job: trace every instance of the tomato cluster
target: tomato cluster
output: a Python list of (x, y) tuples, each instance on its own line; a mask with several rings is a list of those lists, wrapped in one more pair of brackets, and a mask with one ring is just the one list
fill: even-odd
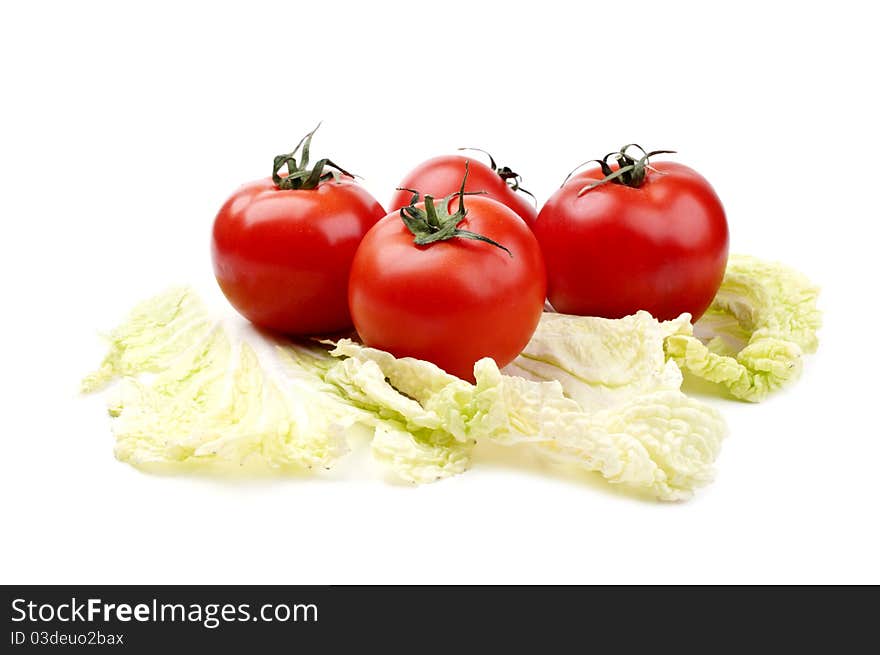
[(522, 194), (521, 177), (509, 168), (459, 155), (432, 158), (410, 171), (392, 197), (389, 214), (347, 171), (326, 158), (309, 164), (312, 131), (291, 153), (275, 157), (272, 177), (243, 185), (220, 209), (213, 226), (212, 251), (216, 280), (233, 307), (255, 324), (290, 335), (328, 335), (355, 328), (363, 343), (395, 354), (429, 360), (461, 378), (471, 379), (475, 361), (490, 356), (502, 367), (514, 359), (532, 337), (547, 299), (560, 312), (616, 318), (644, 309), (663, 320), (688, 312), (695, 320), (706, 310), (720, 285), (726, 263), (729, 237), (723, 206), (708, 182), (691, 168), (671, 162), (652, 163), (650, 158), (665, 151), (647, 152), (630, 144), (567, 179), (540, 210)]

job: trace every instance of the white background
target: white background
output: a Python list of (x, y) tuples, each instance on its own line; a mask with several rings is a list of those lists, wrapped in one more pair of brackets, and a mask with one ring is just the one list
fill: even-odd
[[(878, 178), (876, 18), (867, 3), (543, 2), (255, 3), (5, 3), (0, 11), (2, 257), (2, 441), (0, 579), (3, 583), (720, 582), (878, 582), (880, 454), (877, 334)], [(823, 341), (798, 384), (759, 406), (716, 400), (732, 430), (718, 463), (718, 480), (689, 503), (668, 505), (633, 500), (596, 481), (560, 477), (532, 463), (483, 451), (472, 472), (422, 489), (390, 484), (367, 466), (348, 464), (323, 479), (278, 479), (239, 482), (146, 475), (115, 460), (102, 399), (77, 396), (78, 380), (104, 353), (95, 332), (113, 326), (134, 302), (176, 282), (212, 288), (207, 238), (215, 211), (239, 183), (268, 174), (273, 155), (286, 151), (321, 118), (315, 149), (360, 174), (382, 203), (410, 166), (461, 145), (483, 146), (524, 175), (526, 185), (544, 201), (574, 165), (634, 140), (652, 148), (671, 148), (712, 181), (728, 209), (733, 250), (789, 262), (822, 285)]]

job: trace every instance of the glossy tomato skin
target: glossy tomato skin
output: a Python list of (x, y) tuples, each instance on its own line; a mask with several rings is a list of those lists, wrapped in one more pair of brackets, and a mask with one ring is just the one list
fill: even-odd
[(659, 173), (648, 170), (645, 182), (637, 189), (609, 182), (578, 197), (579, 189), (604, 177), (598, 168), (588, 170), (574, 177), (553, 195), (543, 207), (533, 228), (544, 252), (548, 275), (548, 299), (557, 311), (572, 314), (618, 318), (646, 309), (658, 319), (668, 320), (688, 311), (696, 321), (707, 309), (720, 286), (726, 265), (729, 243), (728, 225), (721, 202), (709, 183), (692, 168), (673, 162), (659, 162), (651, 164)]
[(345, 178), (323, 182), (315, 189), (281, 190), (268, 178), (244, 185), (226, 201), (215, 219), (212, 236), (212, 256), (216, 279), (230, 303), (243, 315), (258, 326), (292, 335), (327, 334), (351, 328), (347, 299), (347, 286), (352, 259), (363, 236), (386, 213), (377, 201), (357, 183)]
[(424, 246), (415, 246), (412, 235), (402, 222), (398, 212), (392, 212), (373, 227), (361, 243), (353, 263), (349, 288), (349, 303), (356, 330), (366, 345), (388, 351), (399, 357), (410, 356), (433, 362), (445, 370), (464, 379), (473, 380), (473, 364), (482, 357), (492, 357), (500, 367), (512, 361), (523, 349), (533, 334), (542, 313), (546, 290), (544, 264), (538, 243), (529, 229), (510, 209), (490, 199), (479, 197), (467, 197), (468, 215), (458, 226), (484, 235), (510, 248), (513, 257), (495, 246), (479, 241), (457, 238)]
[[(447, 155), (427, 160), (411, 171), (398, 186), (419, 191), (422, 196), (430, 195), (436, 198), (442, 198), (459, 191), (465, 172), (465, 162), (468, 162), (468, 176), (465, 191), (486, 191), (485, 196), (506, 205), (530, 225), (535, 221), (537, 211), (532, 202), (524, 194), (513, 191), (503, 179), (490, 167), (476, 159), (454, 155)], [(396, 191), (392, 197), (389, 211), (394, 211), (410, 204), (412, 193), (405, 191)]]

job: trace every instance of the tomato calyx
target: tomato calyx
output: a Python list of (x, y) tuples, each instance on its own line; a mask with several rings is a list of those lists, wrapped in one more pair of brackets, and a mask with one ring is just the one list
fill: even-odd
[[(590, 163), (598, 163), (605, 178), (585, 186), (579, 190), (578, 197), (583, 196), (591, 190), (608, 183), (612, 183), (627, 186), (633, 188), (639, 188), (645, 180), (648, 170), (657, 171), (650, 166), (650, 157), (661, 154), (675, 154), (675, 151), (667, 150), (656, 150), (648, 152), (638, 144), (633, 143), (623, 146), (619, 151), (606, 154), (603, 158), (590, 160), (579, 165), (563, 180), (563, 186), (577, 170)], [(631, 148), (636, 148), (641, 151), (642, 155), (638, 160), (627, 152)], [(618, 166), (616, 170), (612, 168), (609, 160), (613, 160)]]
[[(503, 250), (512, 258), (513, 256), (509, 249), (488, 237), (468, 230), (461, 229), (457, 227), (467, 214), (464, 202), (464, 195), (483, 195), (485, 191), (468, 192), (464, 191), (468, 173), (468, 162), (465, 161), (465, 173), (459, 190), (439, 200), (439, 204), (435, 204), (435, 198), (430, 195), (424, 195), (424, 209), (416, 206), (420, 199), (420, 191), (407, 188), (397, 188), (413, 194), (410, 204), (400, 209), (400, 215), (403, 222), (413, 235), (415, 244), (427, 246), (437, 242), (457, 238), (473, 239), (487, 243)], [(458, 209), (453, 213), (449, 212), (450, 203), (458, 195)]]
[(520, 191), (531, 197), (537, 207), (537, 200), (533, 193), (521, 186), (522, 178), (519, 174), (513, 171), (510, 167), (506, 166), (498, 167), (493, 157), (488, 151), (478, 148), (458, 148), (459, 151), (466, 150), (480, 152), (486, 155), (490, 161), (489, 166), (507, 185), (514, 192)]
[[(320, 159), (309, 169), (309, 163), (311, 140), (321, 124), (320, 122), (313, 130), (303, 137), (291, 153), (275, 156), (273, 164), (272, 179), (277, 188), (283, 190), (308, 190), (317, 188), (321, 183), (331, 179), (338, 180), (341, 175), (353, 178), (353, 175), (327, 158)], [(287, 166), (287, 175), (281, 176), (281, 169)], [(301, 159), (297, 162), (297, 155), (302, 147)]]

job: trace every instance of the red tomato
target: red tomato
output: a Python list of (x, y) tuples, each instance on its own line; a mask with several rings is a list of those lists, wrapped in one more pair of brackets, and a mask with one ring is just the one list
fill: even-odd
[(619, 318), (645, 309), (658, 319), (668, 320), (688, 311), (695, 321), (708, 308), (721, 283), (727, 261), (729, 237), (725, 213), (719, 198), (706, 180), (690, 167), (671, 162), (659, 162), (643, 168), (641, 185), (633, 187), (610, 181), (584, 192), (585, 188), (601, 180), (611, 169), (594, 168), (572, 177), (544, 205), (533, 228), (547, 261), (548, 299), (557, 311), (572, 314)]
[[(466, 218), (459, 219), (458, 228), (480, 234), (503, 245), (511, 253), (484, 241), (456, 237), (424, 245), (414, 244), (414, 234), (402, 220), (400, 212), (391, 212), (369, 231), (357, 251), (352, 268), (349, 289), (349, 302), (355, 326), (364, 344), (388, 351), (399, 357), (409, 356), (431, 361), (452, 374), (472, 381), (475, 361), (490, 356), (501, 367), (513, 360), (527, 344), (540, 319), (547, 287), (543, 259), (534, 235), (512, 210), (486, 197), (467, 197)], [(410, 206), (415, 210), (425, 210), (425, 202)]]
[[(537, 215), (537, 210), (531, 201), (516, 191), (526, 191), (519, 186), (519, 176), (507, 167), (498, 168), (490, 155), (490, 167), (479, 161), (456, 155), (438, 157), (425, 161), (410, 172), (398, 186), (402, 189), (414, 189), (425, 195), (441, 198), (457, 192), (465, 171), (465, 163), (469, 162), (469, 169), (466, 192), (484, 191), (486, 196), (509, 207), (529, 225), (533, 223)], [(412, 193), (407, 190), (398, 190), (392, 197), (389, 211), (395, 211), (409, 204)]]
[[(276, 158), (275, 181), (270, 177), (244, 185), (228, 199), (218, 213), (213, 226), (212, 251), (215, 276), (225, 296), (240, 313), (257, 325), (284, 333), (297, 335), (324, 334), (340, 331), (352, 326), (347, 301), (347, 288), (352, 259), (363, 236), (386, 213), (377, 201), (350, 177), (321, 179), (315, 188), (279, 188), (279, 182), (286, 187)], [(322, 159), (321, 165), (333, 166)]]

